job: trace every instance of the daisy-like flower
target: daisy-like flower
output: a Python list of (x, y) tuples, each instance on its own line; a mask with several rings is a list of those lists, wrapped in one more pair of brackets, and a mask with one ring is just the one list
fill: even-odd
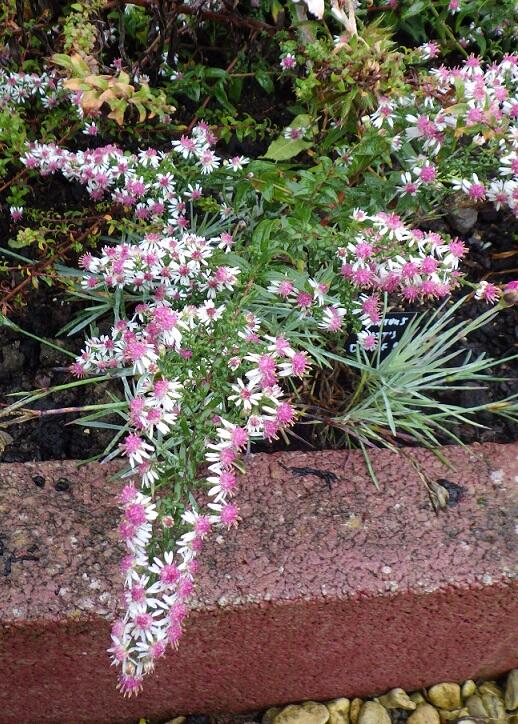
[(394, 102), (387, 98), (382, 98), (380, 104), (375, 112), (370, 117), (371, 122), (376, 128), (380, 128), (385, 125), (391, 128), (394, 126), (394, 117), (393, 113), (395, 108)]
[(237, 478), (235, 472), (232, 470), (219, 469), (219, 465), (216, 470), (217, 474), (208, 476), (207, 481), (211, 486), (207, 494), (217, 503), (226, 501), (226, 495), (231, 495), (234, 491), (237, 484)]
[(293, 127), (287, 127), (284, 131), (284, 138), (288, 140), (292, 140), (293, 141), (302, 139), (305, 135), (307, 131), (307, 128), (303, 127), (291, 128)]
[(367, 330), (361, 330), (357, 336), (359, 342), (363, 348), (367, 351), (371, 351), (375, 349), (377, 345), (378, 341), (378, 335), (374, 332)]
[(201, 168), (202, 174), (208, 174), (218, 168), (220, 162), (215, 153), (210, 148), (206, 148), (201, 151), (198, 157)]
[(180, 139), (172, 142), (172, 146), (174, 150), (180, 154), (183, 158), (187, 159), (196, 154), (197, 150), (196, 144), (193, 139), (189, 138), (188, 136), (182, 135)]
[(412, 177), (411, 173), (407, 172), (401, 173), (401, 185), (396, 187), (400, 194), (402, 196), (406, 195), (415, 196), (417, 193), (421, 184), (421, 181)]
[(295, 286), (293, 282), (287, 278), (279, 280), (275, 280), (271, 282), (267, 289), (267, 291), (271, 293), (276, 294), (286, 299), (287, 298), (298, 293), (298, 291)]
[(95, 122), (91, 122), (89, 123), (85, 123), (82, 133), (89, 136), (97, 136), (98, 132), (98, 128)]
[(246, 384), (241, 378), (237, 378), (236, 383), (231, 385), (232, 392), (234, 393), (228, 396), (228, 400), (233, 402), (236, 407), (241, 408), (246, 413), (250, 412), (255, 407), (258, 405), (263, 394), (257, 391), (256, 384), (250, 381)]
[(280, 61), (280, 66), (283, 71), (292, 70), (296, 67), (297, 63), (295, 55), (288, 53), (282, 57)]
[(416, 49), (419, 54), (423, 60), (429, 60), (437, 57), (440, 53), (440, 46), (434, 41), (430, 41), (420, 46)]
[(313, 291), (313, 296), (319, 306), (322, 306), (325, 302), (325, 295), (327, 295), (329, 291), (329, 285), (310, 278), (308, 282), (311, 287)]
[(497, 210), (498, 210), (512, 203), (513, 192), (518, 188), (518, 182), (500, 179), (495, 179), (489, 184), (487, 192), (487, 199), (492, 202)]
[(475, 298), (478, 300), (482, 300), (492, 304), (496, 303), (500, 297), (501, 293), (500, 289), (493, 284), (486, 281), (481, 281), (475, 291)]
[(343, 321), (346, 314), (346, 310), (338, 306), (333, 306), (323, 308), (322, 319), (319, 323), (319, 327), (328, 331), (336, 332), (342, 329), (343, 325)]
[(223, 165), (228, 168), (230, 168), (234, 171), (238, 171), (243, 169), (245, 165), (249, 163), (249, 159), (243, 156), (234, 156), (233, 158), (223, 160)]
[(181, 572), (175, 562), (175, 556), (173, 551), (166, 551), (162, 558), (156, 557), (153, 559), (153, 563), (149, 567), (149, 572), (155, 574), (158, 578), (158, 582), (152, 587), (158, 591), (165, 590), (170, 590), (178, 581), (181, 575)]
[(10, 210), (10, 214), (13, 221), (13, 222), (17, 223), (18, 222), (23, 218), (24, 208), (20, 206), (16, 207), (11, 205)]
[(149, 458), (154, 450), (153, 446), (146, 442), (145, 440), (135, 433), (129, 433), (124, 440), (122, 447), (123, 453), (127, 456), (132, 467), (143, 462)]
[(303, 377), (309, 370), (310, 364), (307, 353), (303, 352), (297, 352), (293, 351), (289, 356), (288, 361), (279, 363), (279, 376), (288, 376)]

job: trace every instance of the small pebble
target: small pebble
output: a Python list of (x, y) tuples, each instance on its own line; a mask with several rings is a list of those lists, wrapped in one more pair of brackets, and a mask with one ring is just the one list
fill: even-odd
[(290, 705), (284, 708), (273, 720), (273, 724), (326, 724), (329, 718), (329, 712), (325, 705), (309, 701), (299, 705)]
[(59, 492), (65, 492), (69, 490), (70, 488), (70, 481), (65, 478), (59, 478), (55, 484), (55, 490)]
[(441, 721), (455, 721), (462, 717), (470, 715), (468, 709), (464, 707), (460, 709), (450, 710), (440, 709), (439, 712)]
[(412, 701), (404, 690), (400, 688), (395, 688), (379, 698), (379, 702), (388, 709), (394, 709), (415, 710), (416, 706), (416, 703)]
[(487, 713), (481, 697), (476, 694), (471, 696), (467, 698), (466, 704), (470, 716), (478, 718), (479, 717), (487, 718)]
[(339, 698), (334, 700), (326, 702), (326, 706), (329, 712), (329, 724), (349, 724), (349, 720), (350, 700), (347, 698)]
[(282, 710), (280, 707), (269, 707), (265, 712), (262, 717), (261, 724), (272, 724), (275, 718)]
[(33, 475), (32, 480), (37, 487), (41, 489), (45, 488), (45, 482), (46, 482), (45, 478), (41, 475)]
[(503, 693), (500, 687), (493, 681), (486, 681), (481, 684), (478, 689), (481, 695), (487, 694), (491, 694), (502, 700), (503, 700)]
[(360, 711), (358, 719), (358, 724), (391, 724), (391, 719), (386, 709), (380, 703), (372, 701), (366, 701), (363, 705)]
[(507, 678), (505, 690), (505, 708), (509, 711), (511, 711), (518, 708), (518, 669), (514, 669), (509, 674)]
[(363, 700), (359, 698), (354, 698), (351, 703), (350, 708), (349, 714), (350, 720), (352, 724), (357, 724), (358, 719), (361, 708), (363, 704)]
[(476, 693), (476, 683), (472, 680), (468, 680), (463, 683), (461, 691), (462, 697), (465, 700), (470, 696)]
[(429, 702), (440, 709), (454, 710), (462, 707), (461, 692), (461, 688), (458, 683), (445, 682), (433, 686), (428, 690), (427, 694)]
[(440, 719), (438, 711), (434, 707), (427, 703), (420, 703), (417, 707), (415, 711), (411, 714), (407, 721), (407, 724), (440, 724)]
[(447, 479), (442, 478), (435, 481), (443, 487), (448, 491), (448, 500), (447, 504), (449, 507), (453, 507), (458, 504), (461, 500), (464, 494), (464, 490), (462, 486)]
[(418, 704), (422, 704), (427, 703), (425, 697), (419, 692), (414, 692), (409, 695), (409, 697), (416, 705)]
[(506, 720), (506, 714), (503, 699), (500, 697), (492, 693), (482, 693), (482, 700), (484, 707), (487, 712), (489, 717), (496, 720)]

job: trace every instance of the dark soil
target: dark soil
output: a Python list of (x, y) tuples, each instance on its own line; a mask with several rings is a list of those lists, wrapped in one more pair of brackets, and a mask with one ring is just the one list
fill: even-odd
[[(112, 437), (111, 430), (90, 429), (70, 423), (78, 414), (63, 415), (41, 416), (35, 420), (11, 426), (4, 431), (10, 436), (0, 458), (5, 462), (71, 458), (86, 459), (102, 452)], [(6, 395), (15, 391), (49, 387), (67, 382), (71, 379), (66, 369), (71, 358), (3, 326), (0, 330), (0, 401), (4, 407), (13, 400)], [(518, 256), (516, 240), (518, 223), (488, 210), (479, 214), (478, 226), (464, 238), (471, 248), (465, 270), (470, 280), (477, 281), (485, 278), (502, 283), (518, 276), (516, 268)], [(77, 307), (67, 301), (64, 293), (43, 287), (31, 295), (29, 307), (14, 318), (19, 325), (35, 335), (54, 341), (58, 332), (76, 313)], [(518, 353), (518, 311), (516, 307), (504, 311), (491, 323), (466, 340), (466, 349), (477, 355), (484, 353), (496, 359), (502, 359)], [(502, 399), (518, 392), (518, 359), (499, 365), (493, 376), (510, 378), (506, 380), (496, 380), (489, 387), (476, 390), (463, 390), (448, 401), (468, 407)], [(482, 414), (476, 419), (488, 429), (476, 428), (466, 425), (457, 428), (456, 432), (464, 442), (506, 442), (518, 438), (517, 425), (502, 418)], [(95, 384), (61, 392), (34, 404), (32, 408), (42, 411), (59, 407), (72, 407), (102, 402), (106, 395), (106, 385)], [(318, 428), (306, 425), (297, 425), (294, 431), (296, 435), (291, 441), (290, 448), (306, 449), (328, 447), (333, 440), (318, 438)], [(472, 301), (459, 310), (458, 320), (471, 318), (481, 311), (484, 303)], [(81, 339), (62, 338), (59, 344), (77, 353), (81, 345)], [(286, 443), (280, 439), (274, 446), (260, 446), (262, 450), (285, 449)]]
[[(1, 456), (2, 462), (19, 462), (32, 460), (63, 459), (86, 459), (101, 452), (111, 439), (110, 431), (99, 429), (88, 430), (81, 426), (65, 424), (79, 416), (76, 414), (45, 416), (3, 429), (11, 438)], [(72, 359), (66, 355), (3, 326), (0, 330), (0, 403), (4, 406), (16, 401), (6, 395), (21, 390), (28, 391), (67, 383), (72, 379), (66, 368)], [(47, 287), (32, 294), (30, 300), (30, 309), (13, 317), (13, 321), (31, 333), (53, 342), (59, 330), (77, 310), (65, 300), (64, 295)], [(42, 411), (59, 407), (72, 407), (98, 403), (104, 400), (107, 390), (106, 385), (97, 383), (55, 394), (34, 403), (31, 408)], [(64, 338), (58, 343), (76, 353), (80, 351), (81, 339)]]

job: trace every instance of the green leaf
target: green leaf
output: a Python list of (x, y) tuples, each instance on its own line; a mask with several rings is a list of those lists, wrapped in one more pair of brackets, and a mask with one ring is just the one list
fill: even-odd
[(52, 62), (65, 68), (71, 71), (72, 65), (72, 60), (70, 56), (66, 54), (59, 54), (55, 53), (57, 54), (53, 54), (51, 58)]
[(273, 141), (268, 148), (266, 153), (262, 158), (278, 161), (288, 160), (295, 157), (303, 151), (313, 147), (313, 142), (300, 139), (286, 139), (283, 135)]
[(223, 107), (227, 110), (231, 112), (235, 112), (235, 109), (230, 102), (226, 94), (224, 81), (220, 80), (214, 85), (213, 92), (215, 97)]
[(242, 92), (244, 79), (240, 77), (233, 77), (228, 86), (228, 95), (229, 99), (233, 102), (237, 102), (240, 100)]
[(266, 93), (271, 94), (274, 90), (274, 85), (271, 77), (269, 73), (261, 69), (256, 71), (255, 77), (258, 83), (261, 87)]
[(406, 19), (414, 16), (420, 13), (424, 10), (425, 6), (425, 2), (422, 0), (418, 0), (414, 3), (412, 5), (402, 12), (401, 17), (402, 19)]
[(30, 246), (34, 243), (34, 239), (29, 237), (28, 235), (18, 235), (18, 237), (11, 239), (9, 239), (8, 244), (9, 248), (18, 249)]
[(312, 125), (312, 120), (310, 115), (302, 113), (296, 116), (291, 123), (289, 127), (296, 128), (305, 128), (310, 129)]
[(221, 68), (207, 68), (204, 73), (206, 78), (215, 78), (219, 79), (226, 78), (228, 74), (226, 70)]

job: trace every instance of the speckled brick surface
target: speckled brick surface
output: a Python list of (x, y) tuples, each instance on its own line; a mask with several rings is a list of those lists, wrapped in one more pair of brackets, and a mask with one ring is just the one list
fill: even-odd
[[(243, 521), (237, 530), (213, 539), (206, 547), (195, 600), (180, 650), (167, 656), (139, 699), (125, 702), (115, 691), (115, 675), (106, 657), (109, 623), (116, 609), (119, 588), (116, 541), (118, 483), (107, 483), (109, 468), (91, 465), (79, 469), (71, 462), (0, 465), (0, 723), (55, 722), (131, 722), (141, 716), (161, 718), (174, 713), (244, 710), (306, 698), (325, 699), (340, 695), (368, 695), (398, 686), (411, 689), (439, 681), (491, 675), (518, 666), (518, 444), (447, 448), (453, 471), (422, 450), (409, 451), (413, 464), (404, 456), (380, 450), (373, 458), (382, 485), (379, 492), (372, 486), (360, 454), (343, 452), (260, 455), (252, 457), (239, 497)], [(458, 485), (449, 508), (435, 514), (422, 478), (444, 478)], [(33, 479), (37, 474), (46, 479), (42, 488)]]

